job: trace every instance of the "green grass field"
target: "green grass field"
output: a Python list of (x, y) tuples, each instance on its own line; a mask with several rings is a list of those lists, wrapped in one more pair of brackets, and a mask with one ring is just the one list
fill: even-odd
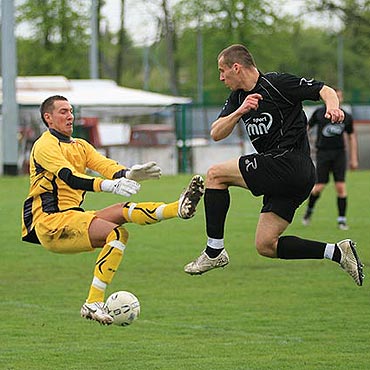
[[(203, 203), (192, 220), (171, 220), (150, 226), (127, 225), (130, 237), (124, 260), (107, 293), (126, 289), (137, 295), (141, 303), (141, 317), (130, 327), (104, 326), (80, 318), (79, 311), (89, 289), (96, 253), (73, 255), (58, 255), (45, 251), (41, 246), (20, 242), (20, 221), (21, 207), (28, 190), (28, 177), (2, 177), (0, 181), (1, 250), (0, 285), (1, 293), (0, 369), (128, 369), (132, 370), (175, 369), (235, 370), (240, 369), (370, 369), (370, 280), (365, 280), (364, 287), (358, 287), (338, 265), (327, 260), (305, 261), (286, 261), (263, 258), (254, 249), (254, 232), (262, 200), (241, 189), (231, 189), (232, 202), (227, 221), (225, 238), (231, 261), (228, 267), (200, 276), (187, 276), (182, 266), (198, 254), (205, 244)], [(306, 229), (300, 222), (304, 207), (300, 208), (294, 221), (285, 233), (318, 240), (334, 242), (349, 237), (357, 241), (359, 253), (366, 267), (370, 265), (370, 220), (369, 171), (348, 173), (349, 204), (348, 221), (351, 229), (347, 232), (336, 229), (336, 201), (331, 183), (318, 202), (312, 225)], [(155, 200), (169, 202), (176, 198), (192, 176), (180, 175), (144, 183), (141, 191), (133, 200)], [(117, 195), (90, 193), (85, 204), (86, 209), (101, 208), (122, 200)]]

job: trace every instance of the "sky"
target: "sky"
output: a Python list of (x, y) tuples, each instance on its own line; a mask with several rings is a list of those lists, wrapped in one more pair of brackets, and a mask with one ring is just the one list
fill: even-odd
[[(125, 28), (129, 30), (134, 43), (140, 45), (146, 45), (151, 44), (155, 41), (156, 33), (156, 25), (154, 12), (155, 8), (150, 0), (143, 2), (145, 1), (127, 0), (125, 2)], [(102, 8), (102, 12), (109, 20), (109, 26), (112, 31), (116, 31), (119, 27), (120, 19), (120, 0), (106, 0), (106, 5)], [(171, 4), (174, 0), (170, 1)]]

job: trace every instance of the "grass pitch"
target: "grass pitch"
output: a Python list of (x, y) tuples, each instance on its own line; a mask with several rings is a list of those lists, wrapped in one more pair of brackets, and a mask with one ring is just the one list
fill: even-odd
[[(127, 225), (130, 237), (123, 262), (106, 294), (119, 290), (131, 290), (141, 301), (141, 317), (130, 327), (104, 327), (79, 317), (79, 310), (87, 294), (97, 253), (87, 253), (75, 255), (58, 255), (47, 252), (41, 246), (20, 242), (20, 218), (22, 202), (27, 194), (28, 177), (4, 177), (0, 180), (1, 252), (0, 285), (1, 296), (0, 309), (0, 369), (128, 369), (132, 370), (219, 369), (370, 369), (370, 319), (369, 281), (365, 277), (364, 287), (357, 287), (350, 277), (336, 264), (326, 260), (286, 261), (268, 259), (258, 256), (254, 248), (254, 232), (262, 200), (241, 189), (231, 189), (232, 200), (227, 222), (225, 240), (231, 260), (230, 266), (201, 276), (187, 276), (182, 267), (199, 254), (205, 243), (203, 203), (194, 219), (172, 220), (149, 226)], [(310, 227), (304, 228), (300, 222), (304, 209), (303, 205), (285, 234), (333, 242), (349, 237), (357, 242), (358, 250), (365, 267), (370, 265), (369, 228), (370, 212), (369, 171), (348, 173), (349, 208), (348, 213), (349, 232), (336, 229), (336, 202), (333, 185), (329, 184), (319, 201)], [(141, 192), (133, 200), (170, 202), (176, 198), (192, 176), (181, 175), (143, 183)], [(116, 195), (88, 194), (85, 209), (98, 209), (123, 200)]]

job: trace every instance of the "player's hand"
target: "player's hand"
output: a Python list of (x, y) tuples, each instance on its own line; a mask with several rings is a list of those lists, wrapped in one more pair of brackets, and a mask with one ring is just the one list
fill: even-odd
[(340, 108), (337, 108), (333, 109), (327, 109), (326, 113), (325, 114), (325, 118), (329, 119), (332, 123), (339, 123), (343, 122), (344, 118), (344, 113)]
[(144, 164), (137, 164), (131, 167), (126, 173), (126, 178), (131, 180), (140, 181), (146, 180), (149, 179), (159, 179), (161, 175), (162, 174), (161, 169), (156, 163), (152, 161)]
[(101, 185), (101, 190), (105, 192), (110, 192), (114, 194), (122, 195), (128, 197), (132, 195), (137, 194), (140, 189), (141, 185), (135, 181), (123, 177), (115, 180), (103, 180), (102, 184)]
[(259, 106), (259, 101), (263, 99), (262, 95), (257, 93), (255, 93), (247, 96), (241, 105), (238, 109), (243, 114), (247, 113), (252, 110), (257, 110)]

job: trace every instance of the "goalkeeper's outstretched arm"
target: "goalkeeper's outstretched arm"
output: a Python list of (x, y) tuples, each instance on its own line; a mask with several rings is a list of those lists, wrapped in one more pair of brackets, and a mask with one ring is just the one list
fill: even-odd
[(71, 169), (67, 168), (62, 168), (58, 173), (59, 178), (61, 179), (68, 185), (73, 189), (77, 189), (87, 191), (100, 191), (111, 192), (115, 194), (126, 196), (128, 197), (137, 193), (140, 189), (140, 184), (133, 180), (128, 179), (123, 177), (118, 179), (112, 180), (104, 180), (100, 178), (84, 178), (72, 173)]

